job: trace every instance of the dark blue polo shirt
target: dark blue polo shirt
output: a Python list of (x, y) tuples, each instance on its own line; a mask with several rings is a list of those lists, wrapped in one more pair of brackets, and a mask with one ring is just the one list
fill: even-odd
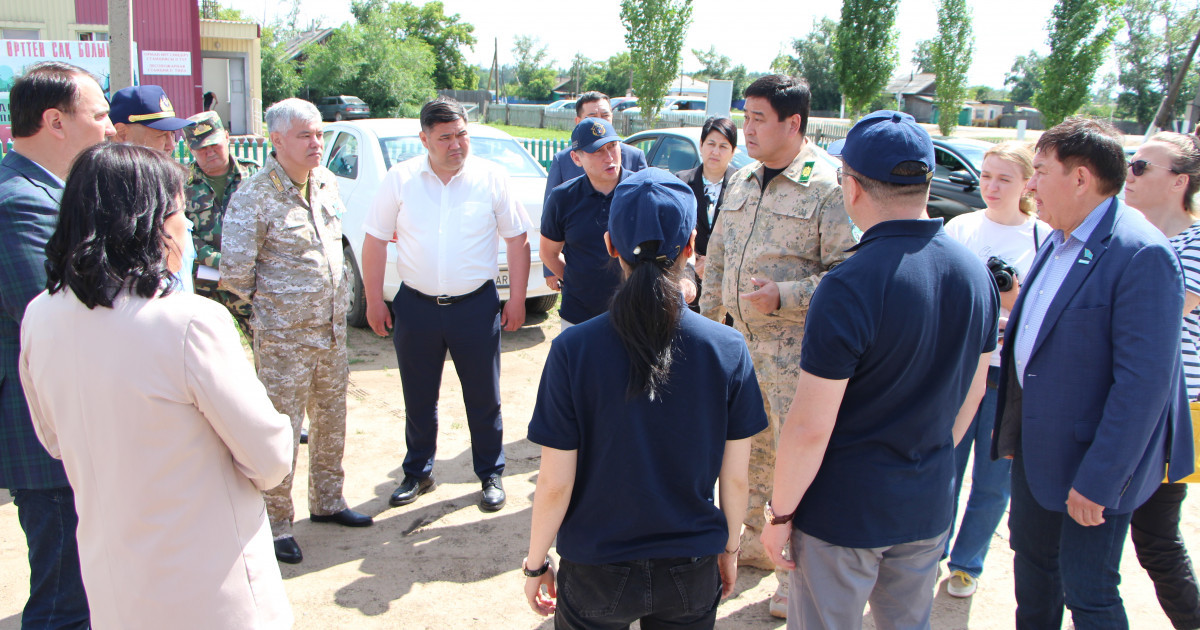
[[(566, 265), (562, 286), (562, 295), (559, 313), (564, 320), (574, 324), (579, 324), (607, 311), (609, 301), (621, 281), (621, 272), (618, 261), (608, 255), (603, 236), (608, 228), (612, 192), (605, 196), (595, 190), (587, 176), (583, 175), (564, 183), (551, 191), (543, 209), (541, 228), (541, 235), (553, 241), (564, 243), (564, 254)], [(619, 179), (624, 179), (632, 173), (622, 168)]]
[(602, 564), (639, 559), (706, 556), (722, 552), (728, 540), (727, 521), (714, 502), (714, 488), (722, 463), (725, 441), (749, 438), (767, 427), (761, 394), (743, 335), (684, 308), (665, 393), (651, 402), (645, 394), (627, 401), (628, 356), (607, 313), (564, 331), (554, 340), (546, 362), (528, 435), (532, 442), (559, 450), (578, 450), (576, 480), (556, 545), (561, 556), (577, 563)]
[(838, 547), (874, 548), (933, 538), (947, 531), (952, 518), (955, 469), (952, 428), (982, 354), (996, 349), (999, 298), (988, 272), (973, 253), (943, 232), (941, 220), (898, 220), (876, 224), (863, 235), (854, 255), (829, 272), (813, 294), (806, 322), (801, 353), (801, 369), (825, 379), (849, 379), (824, 459), (796, 514), (795, 528)]

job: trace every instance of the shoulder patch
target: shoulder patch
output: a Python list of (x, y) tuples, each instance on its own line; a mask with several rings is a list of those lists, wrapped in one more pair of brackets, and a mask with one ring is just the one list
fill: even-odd
[(284, 192), (285, 188), (283, 184), (276, 171), (273, 169), (269, 171), (268, 177), (278, 192)]
[(805, 162), (800, 173), (799, 182), (801, 184), (807, 184), (811, 178), (815, 164), (815, 161), (809, 161)]

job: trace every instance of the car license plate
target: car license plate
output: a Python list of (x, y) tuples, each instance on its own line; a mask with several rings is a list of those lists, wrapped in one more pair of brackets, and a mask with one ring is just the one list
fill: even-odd
[(496, 278), (495, 281), (497, 288), (505, 288), (509, 287), (509, 273), (499, 273)]

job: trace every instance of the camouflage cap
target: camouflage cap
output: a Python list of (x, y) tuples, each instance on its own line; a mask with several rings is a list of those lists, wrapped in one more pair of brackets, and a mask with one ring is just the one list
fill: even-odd
[(220, 133), (224, 128), (221, 118), (215, 111), (205, 111), (187, 118), (196, 124), (184, 129), (183, 132), (191, 150), (195, 150), (216, 144), (225, 140), (225, 136)]

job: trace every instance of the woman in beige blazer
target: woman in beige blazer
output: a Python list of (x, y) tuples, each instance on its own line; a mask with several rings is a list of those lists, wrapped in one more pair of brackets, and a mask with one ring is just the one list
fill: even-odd
[(38, 436), (50, 454), (62, 459), (76, 496), (80, 561), (94, 629), (242, 629), (291, 628), (292, 615), (275, 558), (261, 491), (276, 486), (291, 469), (292, 439), (288, 418), (276, 412), (247, 359), (231, 317), (217, 302), (178, 291), (170, 275), (181, 268), (181, 246), (188, 237), (182, 211), (183, 173), (179, 166), (152, 150), (105, 142), (81, 153), (66, 182), (58, 226), (47, 247), (48, 290), (29, 303), (21, 328), (20, 374)]

